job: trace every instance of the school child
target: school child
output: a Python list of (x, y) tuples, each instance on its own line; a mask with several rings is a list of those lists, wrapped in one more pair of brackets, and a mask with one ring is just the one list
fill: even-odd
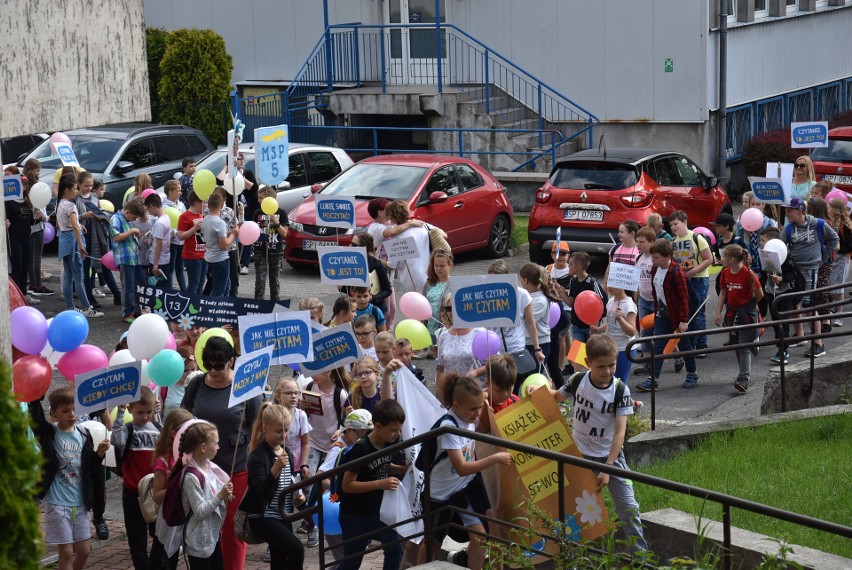
[(385, 331), (377, 334), (374, 339), (374, 348), (379, 369), (379, 374), (381, 374), (390, 361), (394, 358), (393, 353), (395, 338), (391, 332)]
[[(596, 280), (587, 272), (590, 264), (590, 255), (585, 252), (574, 252), (569, 259), (569, 264), (571, 275), (571, 279), (563, 298), (573, 309), (574, 301), (579, 294), (585, 291), (592, 291), (600, 297), (605, 306), (607, 302), (607, 296)], [(590, 334), (590, 324), (585, 323), (577, 316), (576, 312), (572, 312), (571, 321), (571, 338), (585, 343), (588, 339)]]
[[(604, 333), (590, 337), (586, 349), (589, 372), (577, 373), (560, 390), (549, 390), (559, 403), (572, 397), (574, 401), (572, 428), (572, 436), (580, 451), (586, 459), (628, 470), (622, 447), (624, 442), (627, 426), (627, 417), (635, 412), (628, 387), (612, 374), (618, 358), (618, 349), (614, 340)], [(634, 495), (632, 483), (626, 479), (600, 472), (595, 473), (599, 490), (607, 486), (610, 492), (620, 522), (625, 533), (631, 541), (631, 549), (635, 551), (647, 549), (639, 516), (640, 510)], [(670, 245), (671, 241), (660, 239), (664, 241)]]
[[(484, 392), (493, 412), (499, 412), (521, 399), (512, 392), (517, 376), (517, 367), (511, 355), (505, 354), (497, 354), (492, 356), (486, 361), (485, 368), (486, 380)], [(488, 417), (483, 413), (482, 418)]]
[(203, 202), (192, 190), (187, 197), (188, 209), (179, 216), (177, 235), (178, 240), (182, 240), (181, 258), (186, 272), (186, 290), (190, 293), (201, 294), (204, 288), (204, 284), (207, 273), (207, 262), (205, 258), (206, 244), (201, 230), (203, 221), (202, 208)]
[[(491, 508), (481, 474), (483, 470), (498, 464), (509, 465), (513, 462), (509, 453), (499, 452), (480, 460), (475, 459), (475, 442), (470, 438), (454, 435), (443, 435), (438, 438), (436, 456), (430, 467), (431, 479), (431, 507), (433, 511), (449, 504), (482, 515), (488, 515)], [(450, 410), (437, 423), (436, 427), (448, 425), (475, 432), (475, 423), (480, 416), (485, 400), (485, 395), (478, 381), (465, 376), (450, 374), (445, 385), (444, 393), (440, 395), (444, 404)], [(467, 548), (468, 568), (483, 568), (485, 553), (484, 540), (478, 533), (486, 533), (486, 523), (478, 517), (462, 513), (457, 515), (445, 510), (434, 517), (433, 526), (445, 525), (454, 519), (470, 530), (470, 541)], [(424, 564), (433, 559), (446, 535), (446, 530), (436, 533), (434, 544), (437, 551), (427, 552), (425, 546), (419, 550), (418, 564)]]
[[(289, 227), (289, 222), (286, 211), (279, 209), (276, 214), (269, 216), (258, 207), (251, 215), (252, 220), (257, 223), (261, 231), (260, 237), (254, 245), (254, 260), (256, 273), (255, 280), (255, 299), (263, 299), (268, 275), (270, 294), (270, 300), (277, 302), (280, 298), (280, 288), (279, 275), (283, 261), (284, 243)], [(270, 186), (263, 186), (258, 193), (259, 201), (269, 197), (275, 198), (277, 194), (276, 189)]]
[(50, 416), (57, 421), (53, 424), (46, 418), (41, 399), (29, 403), (29, 412), (42, 453), (45, 457), (38, 496), (44, 503), (44, 539), (46, 544), (58, 546), (59, 566), (60, 570), (83, 569), (88, 557), (91, 536), (88, 513), (92, 506), (93, 498), (94, 471), (101, 469), (103, 458), (109, 446), (109, 440), (99, 441), (96, 451), (90, 434), (77, 426), (77, 416), (74, 409), (75, 393), (73, 386), (68, 385), (53, 391), (48, 397)]
[(422, 369), (414, 366), (412, 363), (414, 352), (411, 346), (410, 340), (405, 338), (399, 338), (394, 341), (393, 352), (393, 359), (400, 360), (407, 369), (419, 380), (423, 383), (425, 383), (425, 377)]
[(290, 429), (285, 442), (287, 447), (292, 453), (294, 460), (294, 472), (300, 474), (303, 479), (311, 476), (307, 461), (310, 454), (310, 434), (312, 427), (305, 412), (297, 407), (301, 393), (296, 380), (284, 378), (279, 381), (273, 395), (273, 403), (284, 406), (291, 418)]
[[(232, 207), (234, 203), (233, 198), (228, 195), (223, 186), (216, 186), (212, 194), (218, 194), (222, 199), (223, 205), (218, 217), (224, 222), (227, 232), (236, 232), (238, 235), (239, 226), (242, 221), (242, 211), (236, 212)], [(236, 297), (238, 294), (240, 270), (238, 247), (239, 240), (235, 237), (230, 243), (226, 250), (228, 263), (229, 277), (229, 287), (225, 292), (226, 296)], [(244, 196), (241, 193), (237, 208), (241, 209), (245, 200)], [(212, 287), (212, 283), (208, 280), (204, 290), (205, 295)]]
[(532, 263), (528, 263), (521, 267), (518, 273), (519, 277), (519, 285), (530, 294), (533, 314), (535, 321), (537, 336), (538, 346), (535, 346), (535, 340), (527, 333), (526, 348), (530, 355), (541, 363), (545, 362), (550, 350), (550, 340), (549, 309), (552, 299), (547, 291), (543, 286), (543, 267)]
[(334, 327), (354, 321), (356, 316), (356, 303), (354, 299), (346, 296), (341, 296), (336, 299), (332, 308), (332, 317), (326, 324), (327, 327)]
[[(170, 228), (170, 236), (169, 247), (170, 251), (169, 266), (166, 272), (168, 279), (166, 284), (168, 288), (172, 288), (172, 276), (174, 276), (180, 290), (183, 291), (187, 289), (187, 284), (182, 255), (183, 241), (179, 239), (177, 229)], [(166, 182), (164, 186), (165, 197), (162, 201), (163, 208), (171, 207), (178, 211), (179, 216), (185, 212), (186, 208), (181, 196), (181, 192), (180, 183), (173, 179)]]
[(761, 226), (757, 231), (753, 232), (746, 231), (742, 226), (738, 219), (736, 223), (736, 232), (747, 251), (751, 268), (755, 272), (761, 271), (759, 254), (760, 246), (760, 232), (764, 229), (770, 227), (776, 227), (778, 224), (776, 220), (779, 216), (774, 214), (775, 205), (763, 205), (758, 201), (753, 192), (747, 191), (741, 197), (741, 202), (743, 210), (753, 208), (763, 211), (763, 221)]
[[(27, 179), (22, 177), (22, 198), (4, 201), (6, 221), (7, 244), (9, 248), (9, 276), (16, 284), (31, 305), (40, 304), (40, 300), (33, 297), (28, 291), (28, 273), (33, 261), (33, 251), (31, 238), (32, 228), (35, 222), (35, 213), (39, 209), (33, 208), (29, 196), (30, 186)], [(4, 169), (4, 175), (19, 175), (20, 171), (16, 166), (12, 165)]]
[[(852, 220), (849, 215), (845, 201), (834, 197), (828, 203), (829, 222), (838, 234), (839, 240), (839, 249), (835, 254), (831, 266), (829, 285), (839, 285), (847, 281), (850, 255), (852, 251)], [(832, 301), (843, 300), (845, 288), (834, 289), (830, 295)], [(832, 326), (839, 327), (843, 324), (841, 320), (835, 319)], [(830, 310), (835, 313), (838, 308), (835, 307)], [(814, 190), (823, 183), (815, 185)]]
[[(182, 435), (179, 446), (180, 456), (175, 464), (171, 477), (182, 477), (181, 492), (181, 499), (184, 512), (192, 514), (186, 519), (183, 543), (184, 552), (187, 556), (190, 570), (222, 569), (223, 565), (220, 541), (221, 528), (225, 518), (227, 504), (233, 499), (233, 485), (226, 473), (212, 461), (219, 449), (219, 435), (215, 426), (209, 422), (203, 421), (189, 426)], [(184, 464), (184, 456), (189, 455)]]
[(368, 316), (372, 318), (374, 322), (374, 328), (379, 332), (383, 332), (387, 330), (386, 322), (382, 311), (376, 306), (371, 303), (372, 295), (368, 287), (350, 287), (350, 296), (355, 300), (356, 308), (356, 318), (363, 316)]
[(376, 320), (370, 315), (364, 314), (357, 317), (354, 322), (354, 332), (356, 339), (360, 346), (364, 355), (376, 359), (376, 353), (374, 343), (376, 332)]
[(140, 201), (132, 200), (126, 204), (120, 212), (116, 212), (111, 219), (110, 227), (113, 244), (113, 255), (114, 263), (119, 269), (123, 290), (123, 323), (130, 324), (141, 314), (136, 297), (136, 284), (144, 283), (144, 275), (142, 267), (138, 239), (141, 233), (137, 227), (131, 227), (131, 223), (144, 216), (146, 212)]
[(430, 350), (434, 354), (436, 350), (435, 345), (437, 339), (436, 330), (441, 327), (439, 312), (442, 300), (446, 293), (453, 265), (453, 254), (441, 249), (437, 249), (431, 254), (427, 271), (427, 278), (423, 293), (430, 303), (432, 310), (432, 319), (428, 320), (426, 325), (433, 341), (433, 346)]
[[(29, 270), (29, 288), (34, 296), (48, 296), (55, 293), (43, 285), (42, 281), (47, 279), (51, 276), (42, 270), (42, 256), (44, 248), (44, 230), (46, 221), (48, 217), (46, 208), (37, 209), (33, 208), (34, 222), (31, 229), (32, 258), (33, 262)], [(40, 181), (41, 166), (38, 160), (31, 158), (24, 163), (22, 176), (26, 178), (25, 186), (29, 189)]]
[[(654, 303), (652, 289), (651, 274), (653, 266), (650, 249), (656, 238), (656, 232), (646, 225), (636, 233), (636, 241), (639, 252), (636, 264), (640, 269), (640, 278), (637, 293), (637, 321), (639, 324), (644, 317), (654, 312)], [(635, 374), (650, 374), (649, 364), (644, 364), (633, 373)], [(640, 331), (640, 336), (648, 336), (652, 334), (650, 329)], [(640, 350), (644, 352), (649, 347), (642, 343)]]
[(166, 388), (162, 388), (160, 392), (160, 398), (163, 403), (163, 417), (167, 417), (171, 411), (178, 409), (185, 393), (187, 381), (198, 372), (198, 367), (195, 359), (193, 347), (186, 346), (179, 346), (176, 350), (182, 357), (184, 365), (184, 371), (179, 380), (174, 384)]
[(262, 405), (253, 426), (248, 459), (248, 489), (241, 506), (246, 510), (251, 531), (269, 544), (271, 568), (302, 568), (304, 560), (304, 547), (293, 531), (292, 524), (282, 518), (282, 512), (291, 514), (306, 501), (301, 491), (284, 495), (281, 491), (295, 482), (294, 462), (291, 451), (287, 448), (285, 443), (291, 424), (291, 416), (283, 406), (268, 402)]
[[(399, 539), (399, 535), (380, 521), (379, 514), (384, 490), (396, 490), (401, 482), (395, 475), (402, 476), (405, 472), (405, 466), (392, 466), (390, 454), (345, 472), (341, 485), (339, 521), (341, 526), (343, 541), (349, 541), (366, 533), (382, 529), (382, 532), (371, 538), (384, 544)], [(405, 413), (401, 405), (394, 400), (381, 400), (372, 411), (373, 429), (368, 436), (360, 438), (341, 458), (342, 463), (354, 461), (376, 452), (396, 442), (401, 432), (401, 427), (405, 420)], [(366, 548), (370, 540), (363, 539), (347, 543), (344, 547), (344, 556), (359, 555), (339, 565), (339, 570), (355, 570), (361, 566), (361, 554)], [(397, 569), (401, 567), (403, 551), (400, 543), (384, 546), (384, 569)]]
[(608, 255), (610, 263), (619, 263), (629, 265), (635, 265), (636, 259), (639, 253), (635, 240), (636, 234), (640, 228), (639, 224), (633, 220), (627, 220), (618, 226), (618, 231), (619, 243), (612, 246), (609, 251)]
[(637, 308), (632, 298), (622, 289), (607, 286), (606, 291), (609, 297), (606, 307), (605, 326), (599, 327), (591, 327), (594, 333), (606, 333), (615, 341), (618, 349), (618, 356), (615, 377), (627, 384), (632, 364), (626, 351), (626, 346), (634, 337), (636, 333), (636, 320)]
[[(81, 228), (78, 217), (78, 210), (75, 202), (78, 190), (78, 184), (76, 178), (69, 176), (65, 176), (60, 179), (58, 194), (60, 201), (56, 211), (57, 224), (59, 231), (59, 258), (63, 265), (64, 272), (63, 279), (63, 292), (67, 310), (77, 310), (74, 305), (72, 293), (75, 287), (83, 309), (79, 311), (89, 318), (97, 318), (105, 316), (102, 312), (96, 310), (88, 300), (84, 287), (83, 260), (88, 254), (82, 237)], [(26, 295), (26, 285), (21, 293)]]
[(170, 283), (171, 279), (170, 269), (171, 265), (170, 257), (171, 247), (170, 243), (171, 235), (171, 227), (169, 217), (165, 214), (159, 194), (154, 193), (148, 195), (144, 201), (145, 207), (154, 221), (151, 230), (151, 246), (148, 253), (148, 260), (151, 267), (150, 276), (159, 279), (165, 278), (165, 284)]
[(353, 370), (354, 382), (351, 397), (351, 406), (355, 409), (365, 409), (370, 412), (376, 404), (381, 398), (378, 384), (379, 366), (375, 359), (368, 357), (363, 357), (354, 363)]
[(729, 245), (738, 245), (745, 248), (746, 246), (741, 236), (735, 234), (736, 221), (732, 215), (722, 211), (718, 216), (714, 223), (715, 231), (717, 238), (716, 242), (712, 247), (715, 261), (713, 265), (720, 265), (722, 262), (722, 251)]
[(310, 312), (312, 320), (317, 323), (321, 323), (322, 321), (324, 310), (324, 304), (319, 299), (312, 297), (305, 297), (299, 301), (299, 310), (306, 310)]
[[(669, 215), (671, 227), (675, 237), (674, 242), (674, 260), (681, 265), (687, 279), (689, 298), (689, 309), (692, 316), (689, 331), (706, 330), (706, 305), (709, 283), (709, 267), (712, 263), (712, 255), (709, 244), (703, 236), (696, 234), (687, 227), (688, 219), (685, 212), (678, 210)], [(693, 343), (696, 349), (702, 349), (707, 348), (708, 339), (706, 335), (694, 337)], [(699, 358), (707, 355), (702, 353)]]
[[(147, 534), (154, 534), (153, 523), (145, 524), (139, 504), (138, 484), (141, 478), (153, 472), (154, 452), (160, 432), (159, 427), (152, 422), (155, 410), (156, 400), (153, 392), (146, 386), (142, 386), (139, 400), (126, 406), (120, 404), (112, 429), (111, 442), (116, 448), (117, 463), (122, 474), (123, 482), (122, 502), (126, 532), (132, 562), (136, 569), (148, 568), (150, 559), (147, 549)], [(130, 425), (125, 425), (124, 420), (125, 407), (129, 410), (133, 420)]]
[[(766, 271), (767, 278), (764, 291), (767, 304), (771, 307), (775, 297), (793, 291), (799, 291), (803, 285), (803, 282), (789, 254), (781, 266), (781, 273), (774, 271)], [(775, 227), (768, 227), (760, 231), (762, 247), (769, 241), (773, 239), (781, 239), (781, 231)], [(786, 365), (789, 361), (789, 350), (790, 344), (786, 344), (782, 355), (781, 346), (769, 360), (774, 364), (780, 364), (782, 357)], [(782, 332), (785, 339), (790, 339), (790, 325), (773, 325), (773, 329), (776, 340), (781, 338)], [(789, 299), (781, 299), (777, 308), (779, 312), (793, 311), (796, 307), (796, 301)], [(777, 320), (783, 317), (772, 314), (773, 320)]]
[(219, 193), (213, 193), (208, 200), (209, 214), (204, 218), (201, 224), (201, 231), (206, 248), (203, 259), (207, 262), (211, 288), (209, 295), (219, 297), (228, 295), (231, 290), (231, 262), (229, 256), (230, 247), (235, 241), (238, 231), (236, 227), (229, 229), (226, 221), (222, 216), (225, 201)]
[(570, 364), (566, 364), (566, 355), (569, 349), (569, 337), (571, 318), (571, 307), (561, 299), (561, 290), (569, 285), (571, 276), (568, 261), (570, 253), (570, 248), (566, 242), (553, 243), (551, 250), (552, 263), (545, 268), (552, 284), (554, 295), (559, 298), (561, 313), (558, 323), (551, 331), (551, 342), (558, 342), (558, 346), (552, 346), (547, 362), (552, 377), (558, 381), (562, 375), (573, 372), (573, 368)]
[(367, 254), (368, 270), (370, 277), (371, 303), (381, 310), (386, 319), (385, 325), (389, 328), (393, 325), (388, 315), (388, 300), (393, 294), (393, 287), (385, 264), (376, 255), (376, 247), (372, 235), (365, 231), (360, 231), (354, 234), (350, 246), (355, 247), (364, 247)]
[(651, 213), (646, 220), (646, 225), (652, 229), (655, 233), (655, 239), (666, 239), (672, 242), (673, 238), (672, 235), (665, 229), (662, 217), (659, 213)]
[[(189, 411), (178, 407), (167, 414), (154, 450), (153, 475), (153, 499), (156, 504), (161, 506), (165, 497), (167, 481), (177, 459), (173, 455), (173, 445), (176, 434), (183, 424), (193, 419), (192, 415)], [(179, 556), (177, 552), (172, 556), (168, 556), (164, 546), (155, 534), (150, 556), (150, 565), (152, 569), (163, 569), (176, 570)]]
[(110, 271), (105, 269), (100, 260), (110, 249), (108, 233), (108, 215), (100, 209), (100, 199), (94, 191), (94, 180), (91, 173), (84, 171), (77, 176), (79, 194), (76, 200), (79, 221), (84, 230), (84, 238), (88, 255), (83, 261), (84, 286), (86, 287), (86, 295), (95, 309), (102, 308), (97, 299), (106, 295), (95, 286), (96, 275), (100, 275), (109, 285), (112, 293), (117, 296), (119, 292)]
[(145, 173), (137, 175), (134, 179), (133, 186), (127, 191), (123, 197), (122, 206), (134, 200), (141, 200), (141, 196), (145, 189), (153, 188), (153, 184), (149, 175)]
[(189, 193), (193, 191), (193, 176), (196, 171), (196, 161), (194, 157), (189, 156), (184, 158), (182, 162), (182, 173), (179, 180), (181, 201), (189, 208), (189, 201), (188, 199)]
[(140, 231), (138, 243), (139, 245), (140, 263), (144, 277), (151, 275), (150, 251), (153, 245), (152, 229), (156, 218), (148, 214), (144, 204), (144, 199), (133, 200), (137, 202), (143, 207), (143, 215), (136, 218), (131, 225)]

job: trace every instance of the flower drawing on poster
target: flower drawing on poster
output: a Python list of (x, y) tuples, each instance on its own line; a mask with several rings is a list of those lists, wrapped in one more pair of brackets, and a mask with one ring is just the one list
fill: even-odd
[(584, 490), (582, 495), (575, 499), (577, 510), (580, 516), (580, 522), (584, 524), (597, 524), (602, 522), (602, 510), (594, 495), (587, 490)]

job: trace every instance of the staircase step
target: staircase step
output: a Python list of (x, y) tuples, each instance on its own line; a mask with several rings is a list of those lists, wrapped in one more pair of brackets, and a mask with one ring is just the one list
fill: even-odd
[[(497, 128), (529, 130), (537, 130), (539, 127), (539, 120), (536, 118), (530, 118), (528, 119), (522, 119), (504, 122), (505, 123), (494, 124)], [(515, 133), (508, 136), (530, 136), (526, 133)]]

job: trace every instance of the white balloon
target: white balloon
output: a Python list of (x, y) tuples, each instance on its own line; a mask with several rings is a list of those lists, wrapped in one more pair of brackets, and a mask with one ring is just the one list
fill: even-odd
[(766, 251), (770, 251), (775, 252), (778, 256), (781, 263), (783, 264), (787, 258), (788, 252), (786, 244), (781, 240), (776, 238), (768, 241), (763, 248)]
[(243, 176), (238, 173), (235, 178), (227, 177), (224, 181), (223, 185), (226, 191), (230, 195), (240, 195), (244, 191), (245, 187), (245, 180)]
[(130, 353), (137, 360), (149, 359), (159, 352), (164, 349), (169, 339), (169, 326), (161, 316), (153, 313), (148, 313), (140, 316), (129, 327), (127, 340)]
[(109, 436), (105, 425), (95, 420), (88, 420), (80, 423), (79, 426), (85, 429), (92, 437), (93, 443), (93, 447), (96, 451), (99, 444)]
[(50, 186), (43, 182), (36, 182), (30, 190), (29, 196), (33, 207), (38, 209), (46, 207), (49, 203), (52, 196), (52, 192)]
[(128, 364), (136, 361), (137, 360), (133, 357), (128, 349), (124, 349), (115, 352), (109, 359), (109, 363), (108, 363), (110, 367), (123, 364)]

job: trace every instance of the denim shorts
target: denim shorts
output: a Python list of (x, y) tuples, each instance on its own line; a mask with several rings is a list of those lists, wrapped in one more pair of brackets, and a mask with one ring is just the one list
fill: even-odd
[(45, 517), (44, 521), (45, 533), (45, 544), (50, 545), (57, 545), (72, 544), (79, 541), (91, 539), (90, 523), (88, 513), (84, 506), (74, 507), (68, 507), (45, 503)]

